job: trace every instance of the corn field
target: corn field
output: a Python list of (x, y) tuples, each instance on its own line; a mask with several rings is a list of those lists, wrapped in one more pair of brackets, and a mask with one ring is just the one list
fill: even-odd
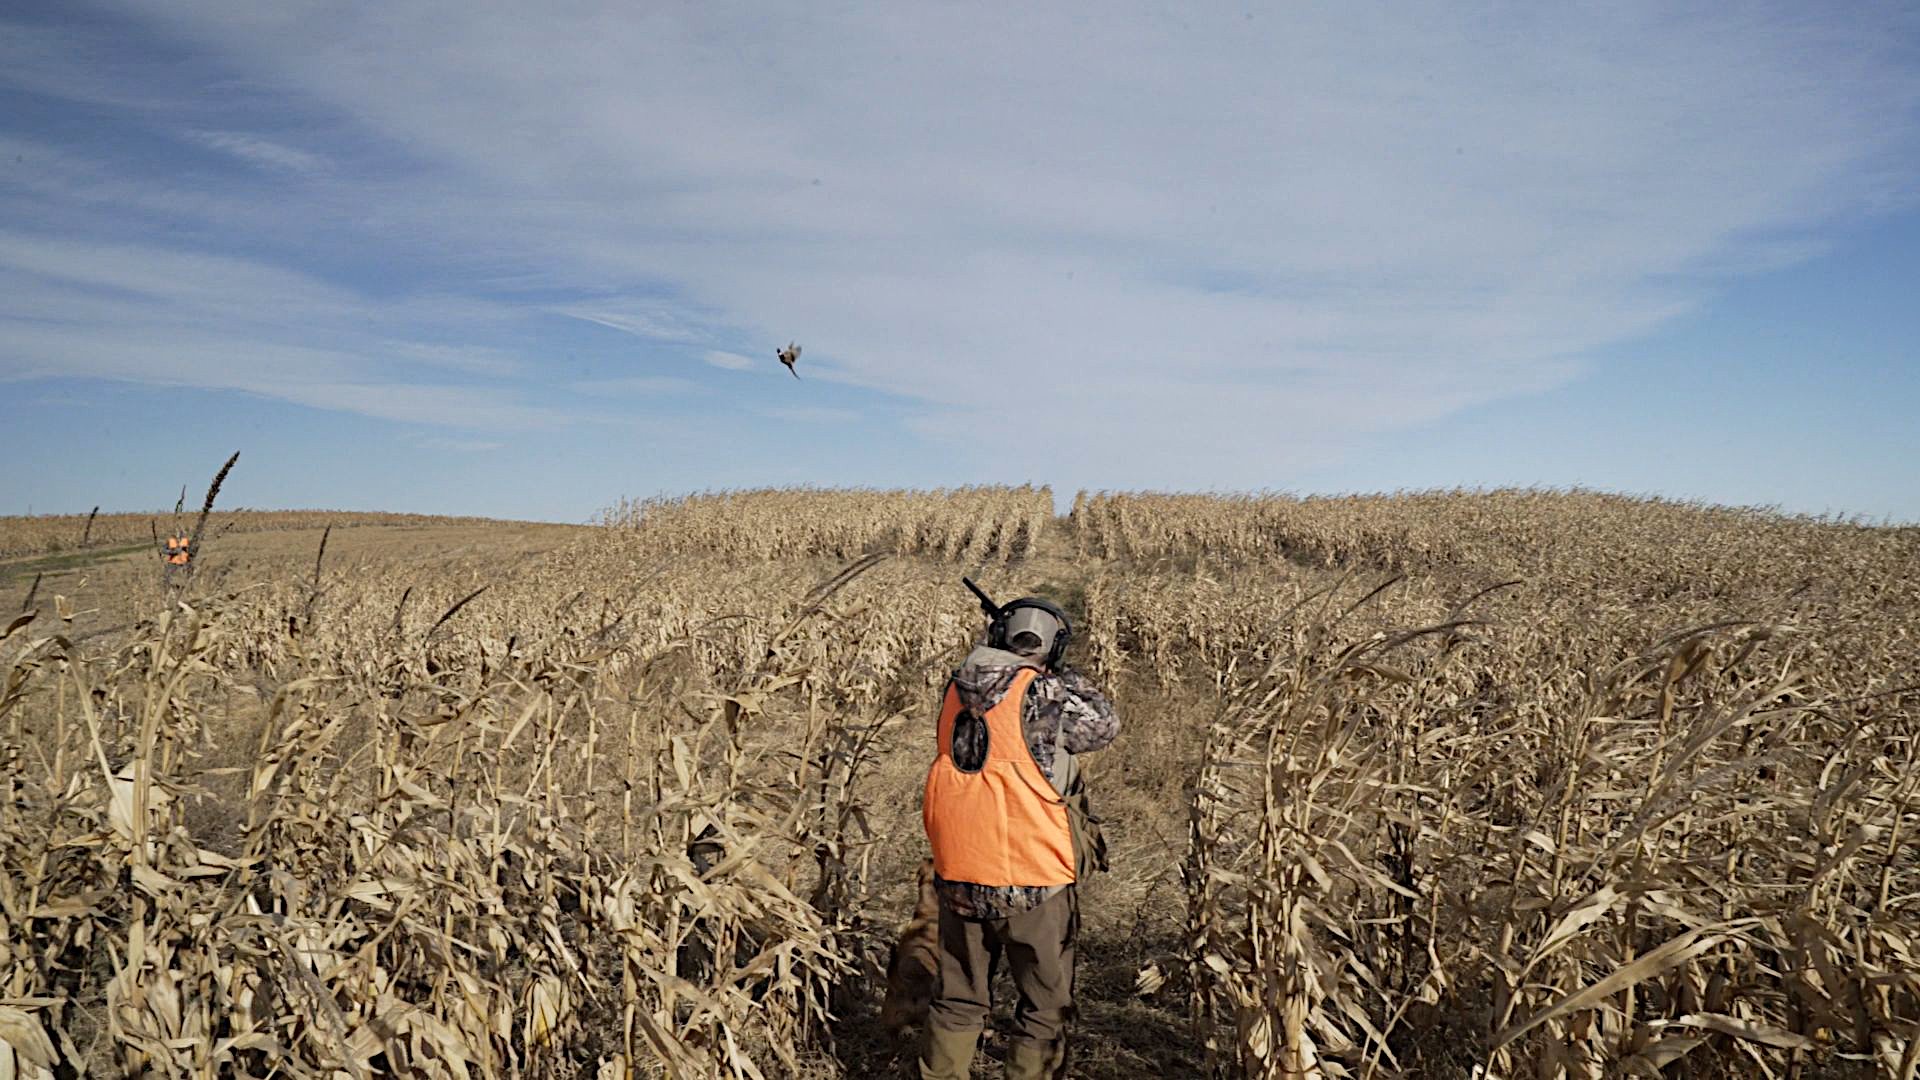
[[(1045, 488), (917, 492), (767, 491), (621, 504), (543, 556), (503, 565), (479, 551), (401, 574), (289, 564), (278, 574), (206, 576), (183, 588), (62, 585), (0, 621), (0, 926), (0, 1075), (841, 1077), (906, 1071), (916, 1047), (887, 1040), (876, 1021), (889, 936), (906, 917), (921, 853), (917, 796), (941, 680), (981, 630), (962, 572), (1004, 597), (1044, 591), (1076, 616), (1073, 662), (1111, 689), (1124, 727), (1115, 752), (1087, 758), (1116, 866), (1086, 888), (1076, 1075), (1290, 1077), (1920, 1076), (1920, 582), (1920, 531), (1575, 492), (1442, 492), (1335, 500), (1084, 494), (1058, 519)], [(89, 610), (129, 625), (88, 632)]]
[(1051, 489), (1023, 487), (894, 492), (846, 490), (769, 490), (623, 502), (602, 516), (607, 524), (643, 531), (658, 551), (733, 561), (766, 561), (814, 556), (850, 559), (878, 550), (974, 564), (1009, 561), (1030, 555), (1042, 530), (1054, 515)]

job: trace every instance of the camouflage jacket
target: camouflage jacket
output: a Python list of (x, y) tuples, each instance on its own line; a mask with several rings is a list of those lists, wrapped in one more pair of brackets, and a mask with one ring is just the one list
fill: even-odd
[[(1062, 668), (1053, 672), (1044, 671), (1031, 683), (1023, 708), (1022, 727), (1030, 754), (1050, 782), (1055, 780), (1055, 744), (1076, 755), (1103, 749), (1115, 741), (1120, 725), (1106, 696), (1081, 674)], [(988, 886), (936, 879), (935, 886), (941, 901), (950, 911), (965, 918), (1004, 918), (1033, 908), (1065, 887)], [(1020, 668), (1034, 665), (1017, 655), (983, 646), (974, 650), (952, 677), (963, 707), (980, 716), (1004, 698)], [(981, 743), (968, 755), (966, 746), (955, 746), (956, 758), (984, 758), (984, 729), (980, 729)]]

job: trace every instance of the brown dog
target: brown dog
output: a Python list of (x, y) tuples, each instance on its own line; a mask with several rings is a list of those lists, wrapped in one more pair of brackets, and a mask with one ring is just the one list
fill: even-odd
[(939, 909), (934, 884), (933, 859), (923, 860), (918, 876), (919, 895), (913, 915), (891, 953), (888, 970), (888, 992), (881, 1014), (881, 1021), (890, 1033), (897, 1034), (907, 1027), (924, 1023), (937, 986), (939, 959), (938, 951)]

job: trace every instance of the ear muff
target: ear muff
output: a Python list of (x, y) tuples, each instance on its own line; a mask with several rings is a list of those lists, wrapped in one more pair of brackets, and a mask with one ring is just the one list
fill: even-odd
[(1070, 623), (1061, 615), (1061, 628), (1055, 638), (1047, 659), (1047, 666), (1051, 669), (1058, 668), (1072, 637), (1072, 629)]

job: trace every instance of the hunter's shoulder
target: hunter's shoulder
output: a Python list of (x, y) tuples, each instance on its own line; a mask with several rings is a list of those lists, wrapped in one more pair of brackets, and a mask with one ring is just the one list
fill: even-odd
[(972, 673), (997, 675), (1007, 672), (1013, 672), (1023, 668), (1032, 668), (1032, 662), (1014, 653), (986, 645), (979, 645), (967, 654), (955, 672), (956, 677)]
[(1076, 670), (1064, 666), (1047, 672), (1045, 676), (1050, 682), (1068, 692), (1076, 694), (1100, 694), (1101, 690), (1093, 680)]

